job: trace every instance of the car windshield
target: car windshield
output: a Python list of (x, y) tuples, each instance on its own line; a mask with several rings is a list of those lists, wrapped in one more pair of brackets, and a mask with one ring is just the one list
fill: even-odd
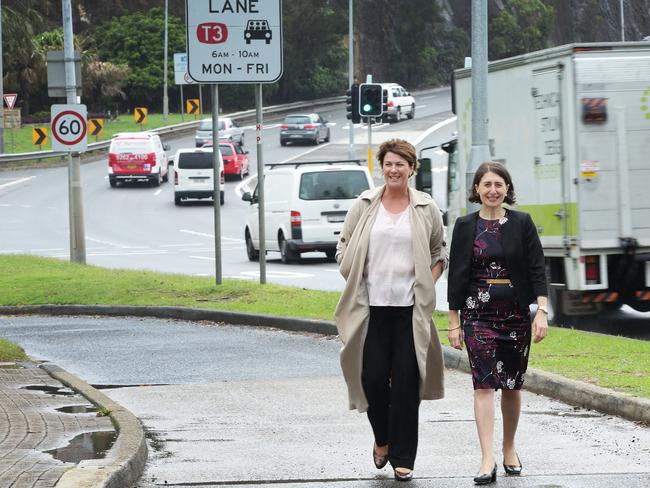
[(365, 190), (369, 188), (367, 179), (363, 171), (323, 171), (321, 172), (312, 172), (303, 174), (301, 178), (299, 195), (301, 199), (306, 200), (350, 199), (356, 198)]
[(285, 122), (284, 123), (288, 125), (305, 125), (310, 123), (311, 122), (309, 117), (301, 116), (291, 116), (285, 118)]
[(195, 153), (181, 153), (179, 156), (178, 165), (178, 169), (208, 169), (212, 168), (212, 152), (199, 152)]
[[(200, 125), (198, 129), (198, 130), (205, 131), (212, 131), (212, 120), (207, 119), (209, 120), (203, 120)], [(225, 124), (223, 121), (219, 121), (219, 130), (221, 131), (225, 129)]]
[(232, 156), (233, 154), (232, 147), (228, 145), (220, 145), (219, 148), (222, 155), (223, 156)]

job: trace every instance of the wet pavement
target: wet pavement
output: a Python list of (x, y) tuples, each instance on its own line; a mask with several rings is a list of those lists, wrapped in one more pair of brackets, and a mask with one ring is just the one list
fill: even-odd
[(109, 417), (97, 417), (96, 413), (66, 413), (57, 409), (76, 406), (91, 408), (84, 398), (76, 395), (39, 368), (20, 369), (16, 368), (1, 368), (0, 373), (0, 487), (25, 488), (40, 488), (53, 487), (66, 470), (83, 460), (100, 457), (116, 435)]

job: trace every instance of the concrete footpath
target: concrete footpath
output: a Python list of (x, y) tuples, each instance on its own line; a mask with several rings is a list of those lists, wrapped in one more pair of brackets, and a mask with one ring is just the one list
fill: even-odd
[[(47, 369), (0, 369), (0, 487), (56, 487), (251, 486), (367, 486), (384, 486), (393, 482), (389, 470), (369, 470), (368, 433), (365, 417), (345, 410), (345, 388), (341, 376), (267, 381), (226, 381), (201, 385), (173, 385), (107, 390), (107, 396), (51, 364)], [(557, 487), (650, 486), (650, 429), (609, 415), (569, 406), (526, 391), (521, 432), (522, 459), (527, 475), (519, 479), (499, 477), (500, 487), (553, 486)], [(445, 401), (423, 403), (421, 418), (421, 447), (414, 486), (469, 486), (476, 461), (476, 443), (471, 410), (471, 393), (465, 374), (451, 370), (447, 372)], [(277, 328), (328, 335), (335, 333), (331, 322), (165, 307), (0, 307), (0, 314), (147, 316)], [(535, 392), (562, 398), (565, 402), (648, 423), (650, 402), (529, 369), (526, 385)], [(22, 388), (29, 385), (51, 386), (55, 389), (67, 386), (81, 393), (93, 403), (107, 407), (120, 434), (105, 459), (72, 464), (61, 462), (42, 451), (63, 446), (79, 433), (112, 430), (110, 419), (89, 414), (71, 414), (55, 411), (58, 407), (83, 403), (81, 396), (61, 396)], [(464, 356), (446, 347), (445, 358), (448, 367), (463, 370)], [(152, 454), (145, 478), (136, 481), (145, 469), (147, 453), (142, 426), (132, 412), (148, 427)], [(151, 432), (153, 423), (163, 427)]]

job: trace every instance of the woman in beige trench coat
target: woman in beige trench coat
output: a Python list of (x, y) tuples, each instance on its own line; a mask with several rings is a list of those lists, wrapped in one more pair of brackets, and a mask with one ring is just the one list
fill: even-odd
[(408, 179), (418, 169), (415, 148), (405, 140), (393, 139), (382, 144), (377, 154), (385, 184), (362, 193), (348, 212), (337, 246), (336, 259), (346, 283), (335, 312), (335, 320), (343, 345), (339, 356), (348, 391), (350, 409), (367, 412), (374, 433), (373, 458), (377, 468), (382, 468), (390, 461), (397, 481), (411, 480), (417, 446), (418, 412), (420, 400), (439, 399), (443, 397), (443, 359), (440, 343), (431, 317), (436, 303), (435, 282), (442, 273), (447, 259), (444, 231), (440, 210), (429, 195), (408, 187)]

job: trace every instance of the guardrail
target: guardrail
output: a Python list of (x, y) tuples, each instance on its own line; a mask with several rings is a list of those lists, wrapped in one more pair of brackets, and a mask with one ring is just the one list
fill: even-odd
[[(301, 108), (337, 104), (345, 101), (345, 96), (341, 96), (311, 101), (304, 101), (267, 107), (262, 110), (263, 114), (268, 114), (281, 113)], [(39, 151), (23, 153), (5, 154), (0, 155), (0, 166), (5, 163), (25, 161), (38, 161), (58, 157), (65, 157), (68, 153), (64, 151)], [(198, 126), (200, 120), (185, 122), (149, 130), (162, 136), (179, 134), (186, 131), (193, 130)], [(255, 109), (232, 113), (225, 115), (236, 120), (247, 119), (254, 117), (256, 113)], [(110, 140), (88, 144), (86, 152), (89, 152), (106, 149), (110, 146)]]

